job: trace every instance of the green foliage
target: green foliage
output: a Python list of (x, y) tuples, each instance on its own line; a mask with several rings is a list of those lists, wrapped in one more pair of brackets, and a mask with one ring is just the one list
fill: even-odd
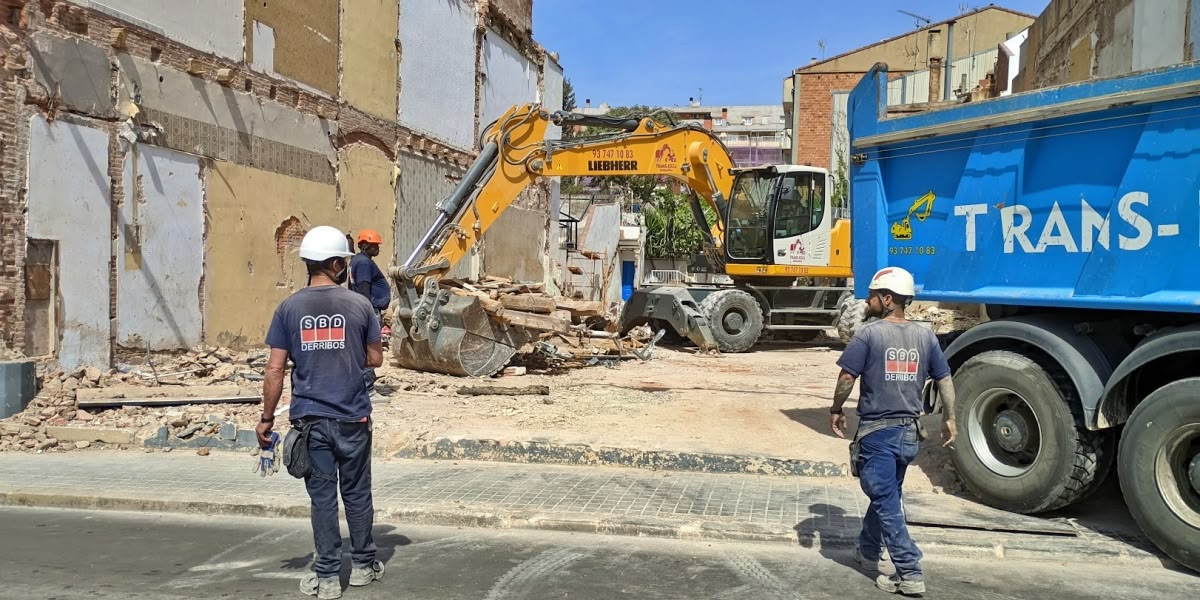
[(572, 111), (577, 108), (575, 91), (569, 78), (564, 78), (563, 85), (563, 91), (562, 106), (564, 111)]
[[(641, 211), (646, 229), (646, 257), (655, 259), (686, 257), (703, 250), (704, 242), (702, 228), (708, 230), (710, 225), (701, 226), (696, 223), (686, 194), (679, 194), (663, 188), (650, 191), (651, 202), (642, 205)], [(708, 206), (702, 203), (702, 208), (709, 225), (714, 221), (714, 216)]]
[(844, 150), (839, 149), (835, 158), (833, 178), (833, 187), (831, 191), (831, 203), (833, 207), (838, 208), (848, 205), (849, 184), (848, 165), (846, 154)]

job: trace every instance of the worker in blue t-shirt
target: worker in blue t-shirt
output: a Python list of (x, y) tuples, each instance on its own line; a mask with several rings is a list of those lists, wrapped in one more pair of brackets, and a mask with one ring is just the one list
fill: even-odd
[(316, 552), (312, 572), (300, 581), (301, 592), (321, 598), (341, 598), (342, 539), (339, 526), (339, 482), (352, 546), (350, 585), (363, 586), (383, 577), (384, 565), (376, 559), (377, 548), (372, 536), (374, 512), (371, 485), (372, 408), (363, 370), (383, 365), (380, 325), (370, 304), (363, 297), (342, 287), (349, 269), (350, 250), (344, 233), (333, 227), (319, 225), (304, 235), (299, 252), (309, 272), (309, 284), (284, 300), (275, 311), (266, 339), (270, 351), (263, 389), (264, 412), (256, 429), (260, 446), (267, 447), (283, 385), (284, 373), (289, 357), (293, 364), (289, 419), (295, 429), (309, 428), (308, 453), (313, 472), (303, 480), (311, 500), (311, 518)]
[(387, 279), (382, 271), (375, 263), (373, 259), (379, 255), (382, 239), (379, 233), (370, 229), (363, 229), (358, 233), (357, 244), (359, 251), (351, 260), (349, 277), (350, 289), (366, 297), (370, 302), (378, 318), (390, 303), (390, 289)]
[[(927, 377), (936, 380), (945, 415), (944, 446), (950, 446), (955, 438), (954, 407), (955, 400), (950, 368), (933, 331), (905, 319), (904, 310), (915, 294), (914, 277), (902, 268), (881, 269), (870, 281), (867, 316), (880, 319), (865, 325), (852, 338), (837, 363), (841, 367), (831, 410), (831, 425), (836, 436), (845, 438), (846, 420), (843, 407), (857, 378), (861, 378), (857, 413), (859, 421), (851, 452), (862, 490), (870, 499), (855, 555), (860, 565), (873, 565), (878, 572), (875, 586), (884, 591), (908, 595), (926, 592), (920, 562), (922, 555), (908, 532), (902, 506), (902, 487), (907, 466), (915, 459), (924, 431), (918, 419), (924, 411), (922, 394)], [(885, 545), (891, 561), (881, 554)]]

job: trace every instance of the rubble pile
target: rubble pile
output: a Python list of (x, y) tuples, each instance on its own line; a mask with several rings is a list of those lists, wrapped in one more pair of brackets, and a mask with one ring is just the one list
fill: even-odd
[(38, 392), (24, 411), (0, 422), (0, 451), (61, 452), (84, 448), (140, 445), (142, 441), (128, 431), (148, 432), (204, 447), (211, 441), (232, 441), (241, 430), (253, 430), (261, 411), (259, 389), (267, 354), (263, 352), (236, 353), (220, 348), (203, 348), (192, 352), (147, 354), (124, 351), (118, 355), (116, 368), (106, 372), (92, 367), (65, 372), (46, 364), (38, 366)]
[(624, 338), (616, 334), (617, 320), (601, 302), (554, 296), (545, 293), (543, 284), (526, 284), (495, 276), (488, 276), (477, 282), (442, 280), (456, 295), (477, 297), (484, 310), (498, 321), (538, 332), (538, 340), (521, 348), (512, 362), (513, 366), (541, 367), (575, 365), (592, 365), (633, 358), (648, 360), (652, 351), (648, 347), (661, 338), (645, 326), (633, 329)]
[(914, 302), (906, 312), (906, 317), (912, 320), (927, 321), (932, 324), (935, 333), (942, 334), (965, 330), (978, 324), (981, 320), (979, 313), (941, 305), (930, 302)]

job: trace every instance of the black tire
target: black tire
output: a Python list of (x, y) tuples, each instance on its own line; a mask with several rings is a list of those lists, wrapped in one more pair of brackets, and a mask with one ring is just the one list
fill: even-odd
[(662, 345), (673, 346), (684, 346), (691, 345), (691, 341), (685, 336), (679, 334), (670, 323), (664, 320), (653, 320), (651, 323), (652, 328), (656, 331), (660, 329), (665, 330), (664, 337), (658, 342)]
[(952, 455), (954, 465), (964, 485), (987, 505), (1017, 513), (1039, 513), (1062, 507), (1082, 499), (1096, 490), (1110, 469), (1113, 457), (1112, 436), (1105, 432), (1091, 432), (1078, 428), (1072, 410), (1073, 394), (1069, 381), (1048, 372), (1028, 357), (1013, 351), (987, 351), (969, 359), (955, 372), (957, 438)]
[(709, 294), (700, 304), (701, 311), (705, 314), (710, 328), (721, 352), (728, 353), (739, 353), (750, 349), (758, 340), (763, 330), (763, 316), (762, 309), (752, 295), (742, 290), (728, 289)]
[(1188, 476), (1190, 466), (1200, 450), (1200, 378), (1190, 378), (1171, 383), (1156, 390), (1137, 405), (1123, 429), (1119, 445), (1118, 471), (1122, 493), (1133, 517), (1155, 545), (1173, 559), (1192, 570), (1200, 571), (1200, 493)]
[(847, 291), (839, 301), (839, 310), (835, 325), (840, 340), (844, 343), (848, 343), (867, 320), (866, 315), (867, 301), (854, 298), (852, 294)]

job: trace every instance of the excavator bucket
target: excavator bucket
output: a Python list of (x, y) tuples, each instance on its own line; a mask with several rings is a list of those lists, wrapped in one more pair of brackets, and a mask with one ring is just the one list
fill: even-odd
[(520, 346), (528, 341), (528, 336), (521, 330), (493, 321), (485, 311), (477, 298), (446, 294), (433, 310), (434, 314), (428, 327), (420, 331), (413, 331), (413, 320), (411, 316), (405, 317), (403, 308), (396, 310), (391, 343), (393, 354), (401, 366), (414, 370), (443, 373), (457, 376), (480, 377), (490, 376), (504, 368)]

